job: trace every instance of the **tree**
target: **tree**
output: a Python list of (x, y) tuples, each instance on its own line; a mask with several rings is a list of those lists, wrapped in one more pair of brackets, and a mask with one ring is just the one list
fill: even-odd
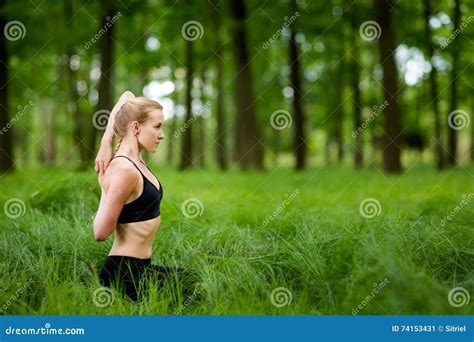
[[(114, 70), (114, 63), (113, 59), (114, 49), (113, 33), (114, 29), (114, 24), (110, 25), (109, 21), (112, 19), (115, 14), (114, 0), (105, 0), (101, 2), (101, 9), (102, 15), (99, 30), (105, 31), (100, 38), (101, 50), (101, 73), (99, 83), (99, 96), (96, 111), (103, 110), (111, 110), (112, 106), (112, 82)], [(98, 130), (93, 124), (90, 142), (89, 153), (89, 161), (94, 157), (97, 138)]]
[(255, 102), (253, 96), (253, 83), (250, 65), (245, 26), (246, 10), (243, 0), (236, 0), (231, 2), (231, 16), (233, 20), (233, 24), (231, 37), (236, 71), (234, 82), (234, 89), (235, 95), (234, 99), (237, 112), (236, 118), (235, 151), (235, 159), (243, 170), (254, 169), (263, 169), (263, 150), (260, 142), (261, 138), (259, 132), (256, 117)]
[[(69, 100), (71, 104), (74, 119), (73, 137), (74, 144), (79, 147), (80, 169), (86, 169), (87, 147), (84, 137), (85, 135), (84, 128), (86, 124), (85, 120), (86, 116), (81, 112), (79, 104), (79, 95), (76, 88), (76, 84), (77, 80), (75, 71), (71, 68), (70, 63), (75, 51), (73, 41), (70, 39), (66, 41), (67, 68), (67, 77), (69, 92)], [(74, 32), (76, 27), (74, 17), (76, 1), (66, 1), (64, 4), (64, 16), (65, 22)]]
[[(350, 16), (351, 30), (351, 73), (351, 85), (353, 96), (352, 102), (353, 112), (353, 118), (354, 132), (357, 132), (358, 128), (362, 126), (362, 110), (361, 91), (359, 86), (360, 80), (360, 69), (359, 60), (360, 56), (359, 49), (357, 42), (357, 35), (358, 31), (357, 22), (357, 5), (355, 2), (351, 9)], [(360, 169), (363, 165), (363, 153), (360, 134), (355, 135), (354, 166)]]
[[(433, 64), (430, 72), (431, 100), (434, 116), (435, 132), (435, 143), (436, 165), (437, 169), (439, 170), (443, 169), (444, 165), (443, 151), (442, 146), (441, 131), (440, 114), (438, 94), (437, 71)], [(423, 0), (424, 6), (425, 35), (426, 48), (427, 50), (430, 64), (434, 55), (434, 47), (433, 47), (431, 31), (429, 22), (431, 14), (430, 0)]]
[[(452, 112), (458, 109), (458, 81), (457, 83), (459, 64), (459, 41), (460, 40), (456, 39), (451, 43), (452, 55), (451, 86), (450, 87), (451, 91), (450, 112)], [(457, 130), (452, 127), (456, 127), (455, 123), (451, 121), (451, 125), (448, 125), (448, 144), (447, 163), (452, 166), (456, 164), (457, 150)], [(458, 32), (460, 24), (461, 11), (460, 8), (460, 0), (455, 0), (454, 3), (453, 28), (453, 32)], [(449, 119), (449, 113), (448, 115), (448, 121)], [(454, 117), (451, 118), (454, 120)]]
[(193, 121), (192, 106), (192, 97), (193, 75), (194, 74), (193, 67), (193, 42), (189, 40), (186, 40), (186, 57), (185, 61), (187, 70), (186, 71), (186, 111), (185, 122), (187, 123), (187, 127), (183, 134), (184, 135), (182, 144), (180, 169), (183, 170), (190, 168), (193, 164), (192, 134), (192, 126), (191, 122)]
[[(221, 26), (219, 13), (214, 13), (213, 18), (213, 25), (215, 34), (214, 45), (215, 66), (216, 70), (216, 94), (215, 108), (216, 118), (216, 158), (218, 166), (222, 170), (227, 170), (227, 148), (225, 124), (224, 104), (223, 103), (224, 99), (223, 88), (223, 76), (222, 53), (222, 44), (220, 36)], [(217, 12), (218, 12), (220, 1), (218, 0), (213, 0), (214, 4), (213, 5)]]
[[(296, 34), (296, 25), (294, 20), (290, 27), (289, 52), (291, 68), (291, 86), (293, 90), (294, 97), (293, 98), (294, 122), (295, 126), (294, 139), (294, 152), (296, 156), (296, 163), (295, 168), (298, 170), (302, 170), (306, 168), (307, 154), (307, 147), (305, 141), (306, 140), (305, 131), (306, 119), (302, 102), (302, 93), (301, 68), (300, 57), (296, 40), (295, 38)], [(298, 9), (296, 0), (292, 0), (291, 3), (292, 9), (291, 13), (296, 13)]]
[(471, 97), (471, 139), (470, 144), (471, 148), (470, 155), (470, 160), (473, 161), (474, 161), (474, 92)]
[(382, 65), (383, 73), (383, 91), (385, 100), (388, 104), (384, 119), (384, 131), (385, 135), (384, 140), (383, 165), (385, 171), (389, 173), (400, 173), (402, 169), (400, 158), (401, 154), (401, 145), (402, 141), (401, 132), (401, 113), (397, 95), (398, 85), (398, 75), (394, 57), (395, 47), (395, 33), (392, 26), (391, 9), (393, 5), (391, 0), (382, 1), (378, 0), (373, 0), (376, 18), (377, 23), (380, 25), (382, 33), (378, 43), (380, 54), (380, 61)]
[(207, 82), (207, 77), (205, 76), (205, 72), (202, 72), (199, 81), (201, 90), (201, 102), (202, 106), (200, 110), (200, 114), (197, 119), (198, 125), (198, 150), (197, 163), (200, 168), (204, 167), (206, 163), (205, 153), (206, 149), (206, 133), (207, 119), (204, 118), (205, 111), (207, 110), (205, 91), (204, 90), (206, 86)]
[[(176, 134), (177, 126), (177, 117), (175, 112), (174, 115), (167, 121), (171, 123), (170, 124), (168, 130), (167, 149), (168, 147), (167, 154), (167, 161), (169, 165), (173, 164), (174, 148), (176, 140), (177, 140), (175, 134)], [(178, 101), (179, 103), (179, 97), (178, 92), (173, 92), (171, 96), (172, 100), (177, 103)], [(176, 83), (177, 84), (175, 76), (173, 74), (173, 80), (176, 87)]]
[[(14, 167), (12, 132), (12, 128), (8, 127), (7, 126), (10, 120), (9, 115), (8, 80), (8, 70), (9, 58), (6, 35), (2, 33), (0, 39), (0, 127), (2, 130), (0, 133), (0, 171), (4, 172), (9, 171), (13, 171)], [(7, 19), (3, 12), (6, 2), (5, 0), (0, 0), (0, 27), (3, 28), (7, 25)]]

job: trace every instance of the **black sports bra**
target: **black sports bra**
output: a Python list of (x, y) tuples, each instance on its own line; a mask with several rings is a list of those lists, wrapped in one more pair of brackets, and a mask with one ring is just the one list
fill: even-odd
[(126, 158), (132, 162), (142, 175), (143, 179), (143, 189), (141, 195), (133, 201), (124, 205), (118, 219), (118, 223), (127, 223), (144, 221), (152, 219), (160, 216), (160, 205), (163, 195), (163, 189), (161, 183), (158, 181), (160, 187), (159, 191), (152, 182), (148, 180), (133, 161), (129, 158), (123, 155), (113, 156), (111, 160), (118, 157), (122, 157)]

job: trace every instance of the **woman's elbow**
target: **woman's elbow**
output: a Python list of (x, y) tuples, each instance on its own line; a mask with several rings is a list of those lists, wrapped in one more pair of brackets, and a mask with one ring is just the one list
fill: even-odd
[(104, 225), (99, 224), (95, 222), (94, 223), (93, 229), (94, 231), (94, 237), (95, 241), (101, 242), (106, 240), (110, 234), (110, 233), (107, 232), (107, 229), (104, 229)]
[(130, 100), (131, 100), (135, 99), (135, 95), (130, 91), (126, 91), (122, 94), (122, 98), (127, 101)]
[(105, 241), (107, 238), (107, 236), (101, 232), (96, 230), (94, 230), (94, 237), (95, 241), (100, 242)]

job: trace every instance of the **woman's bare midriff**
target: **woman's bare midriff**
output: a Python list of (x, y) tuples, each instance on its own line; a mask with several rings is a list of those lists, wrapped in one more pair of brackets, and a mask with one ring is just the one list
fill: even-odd
[(113, 245), (108, 255), (113, 255), (128, 256), (143, 259), (151, 258), (152, 252), (152, 244), (155, 233), (159, 227), (161, 222), (161, 218), (159, 215), (158, 217), (145, 221), (122, 224), (118, 224), (114, 233), (114, 240)]

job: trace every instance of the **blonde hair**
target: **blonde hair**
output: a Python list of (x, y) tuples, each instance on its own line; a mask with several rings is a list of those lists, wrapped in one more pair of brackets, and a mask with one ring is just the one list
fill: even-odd
[(149, 117), (149, 113), (155, 110), (162, 110), (163, 107), (158, 102), (145, 97), (136, 97), (135, 99), (125, 102), (117, 113), (114, 120), (113, 129), (114, 133), (118, 140), (118, 142), (115, 148), (114, 154), (117, 152), (123, 139), (127, 135), (128, 126), (131, 122), (136, 121), (141, 124), (145, 122)]

